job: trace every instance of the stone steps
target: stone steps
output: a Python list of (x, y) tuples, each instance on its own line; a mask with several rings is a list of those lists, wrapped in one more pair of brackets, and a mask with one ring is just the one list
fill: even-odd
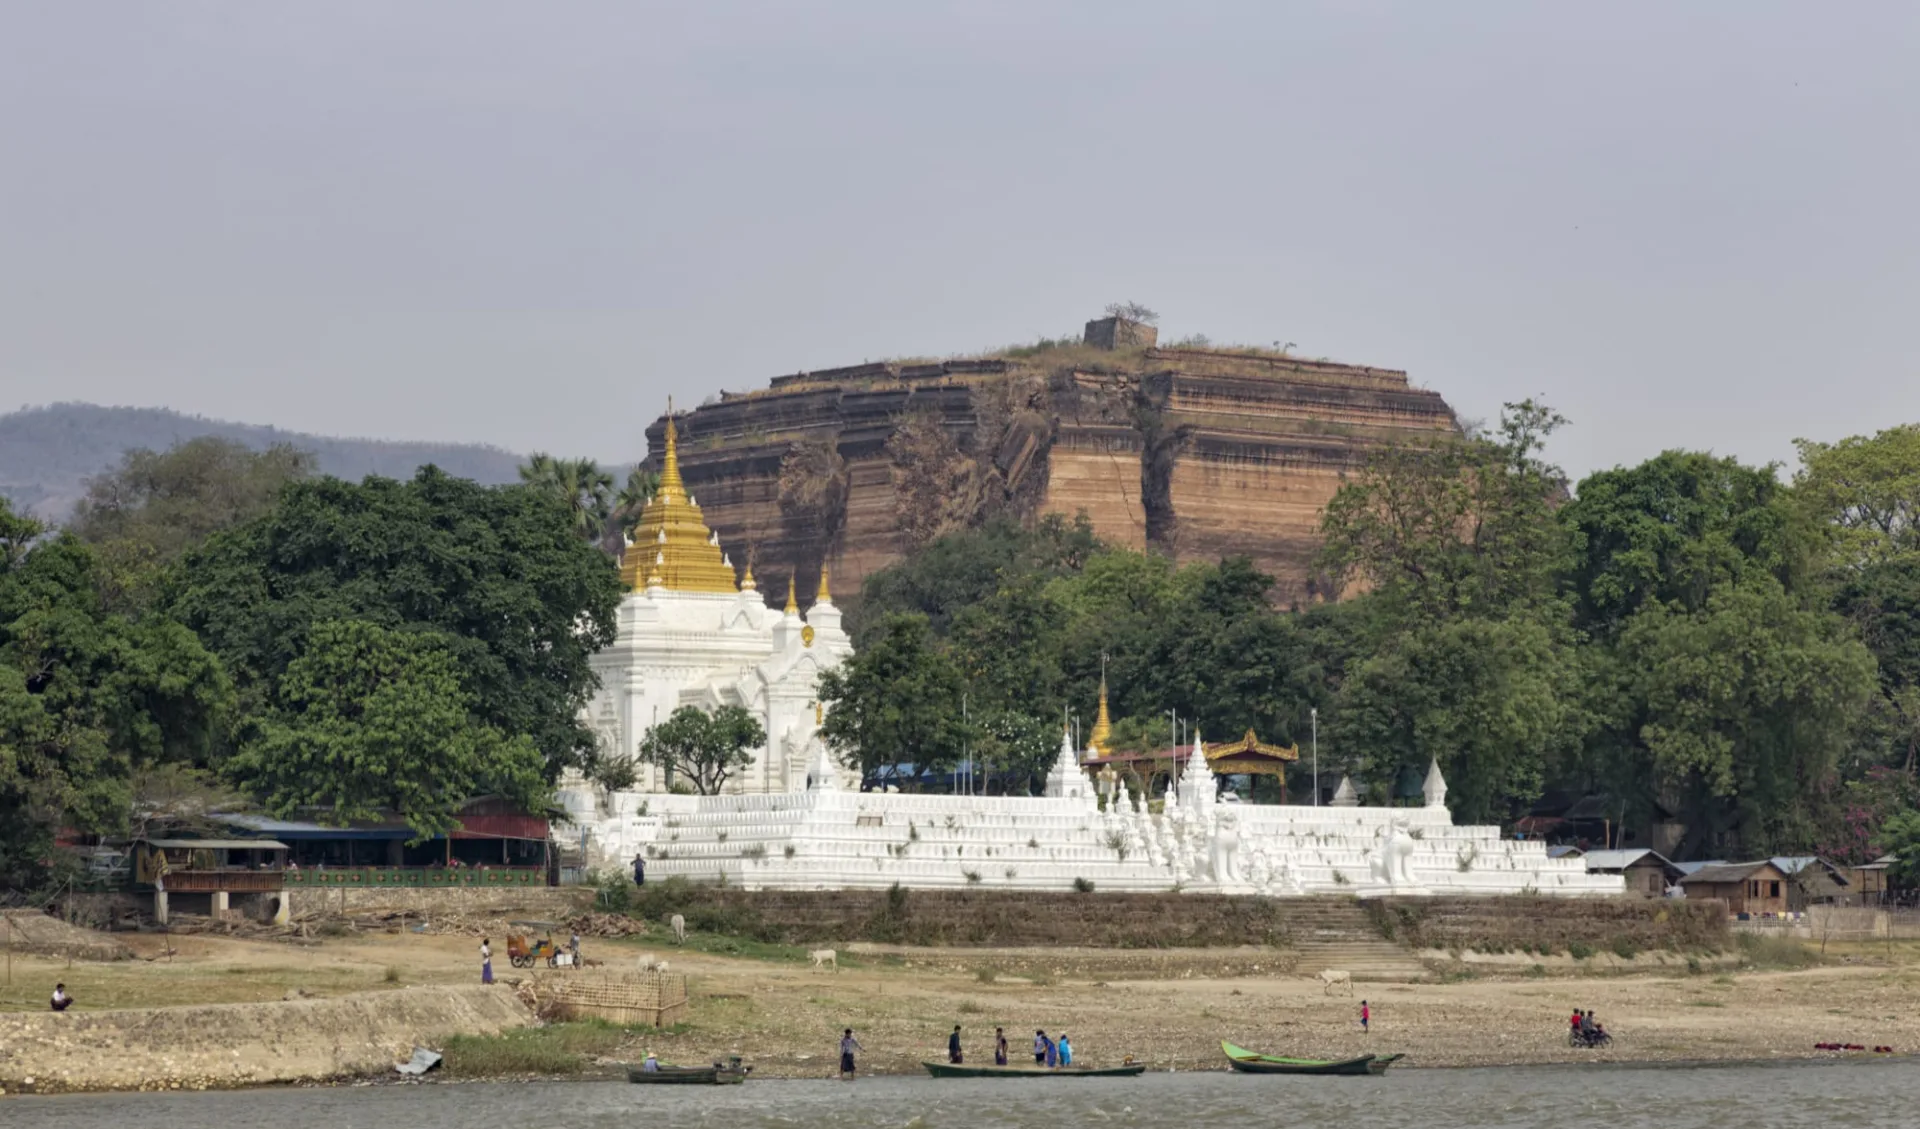
[(1424, 979), (1428, 971), (1407, 946), (1382, 938), (1367, 911), (1349, 901), (1307, 901), (1288, 914), (1288, 927), (1297, 960), (1295, 971), (1301, 975), (1314, 976), (1324, 969), (1348, 971), (1356, 981), (1412, 981)]

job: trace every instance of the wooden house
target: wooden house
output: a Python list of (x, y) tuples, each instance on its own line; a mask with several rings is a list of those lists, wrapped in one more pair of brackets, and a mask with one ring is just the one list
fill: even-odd
[(1684, 871), (1658, 852), (1648, 849), (1619, 849), (1615, 850), (1590, 850), (1583, 857), (1589, 873), (1620, 874), (1625, 880), (1627, 892), (1662, 898), (1669, 886), (1678, 883)]
[(1680, 879), (1680, 885), (1689, 899), (1722, 899), (1729, 905), (1729, 912), (1737, 916), (1754, 917), (1786, 914), (1789, 910), (1790, 877), (1771, 862), (1763, 861), (1743, 863), (1720, 863), (1704, 866)]

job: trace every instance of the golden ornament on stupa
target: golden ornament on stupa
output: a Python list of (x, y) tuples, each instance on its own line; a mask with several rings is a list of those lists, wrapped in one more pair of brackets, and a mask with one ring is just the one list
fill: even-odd
[(676, 429), (670, 406), (665, 432), (665, 453), (659, 488), (646, 505), (622, 561), (622, 581), (629, 590), (641, 590), (656, 576), (658, 585), (670, 590), (732, 594), (740, 591), (732, 568), (725, 560), (714, 533), (705, 525), (700, 509), (687, 494), (678, 466)]
[(1108, 746), (1111, 736), (1111, 725), (1109, 716), (1107, 683), (1103, 673), (1100, 686), (1097, 716), (1088, 738), (1089, 748), (1094, 755), (1105, 756), (1109, 750)]

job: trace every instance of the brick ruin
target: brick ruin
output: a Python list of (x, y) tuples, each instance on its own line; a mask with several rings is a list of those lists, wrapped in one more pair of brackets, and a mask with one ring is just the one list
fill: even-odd
[[(1113, 544), (1163, 552), (1182, 562), (1245, 554), (1277, 579), (1275, 599), (1293, 605), (1315, 598), (1312, 570), (1322, 506), (1372, 449), (1397, 441), (1457, 435), (1456, 415), (1438, 393), (1412, 387), (1402, 371), (1310, 360), (1274, 352), (1158, 347), (1151, 326), (1110, 318), (1088, 323), (1084, 344), (927, 363), (884, 362), (776, 377), (764, 390), (728, 394), (679, 417), (681, 473), (739, 570), (751, 555), (762, 592), (781, 603), (790, 574), (802, 595), (815, 591), (822, 565), (830, 567), (835, 592), (851, 598), (864, 578), (938, 536), (1005, 513), (1028, 521), (1042, 514), (1087, 512), (1099, 536)], [(651, 466), (663, 448), (665, 416), (647, 428)]]

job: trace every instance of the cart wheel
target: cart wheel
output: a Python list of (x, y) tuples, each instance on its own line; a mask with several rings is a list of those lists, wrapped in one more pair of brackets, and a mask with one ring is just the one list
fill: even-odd
[(510, 962), (513, 967), (520, 968), (528, 967), (530, 962), (527, 958), (521, 957), (511, 957)]

